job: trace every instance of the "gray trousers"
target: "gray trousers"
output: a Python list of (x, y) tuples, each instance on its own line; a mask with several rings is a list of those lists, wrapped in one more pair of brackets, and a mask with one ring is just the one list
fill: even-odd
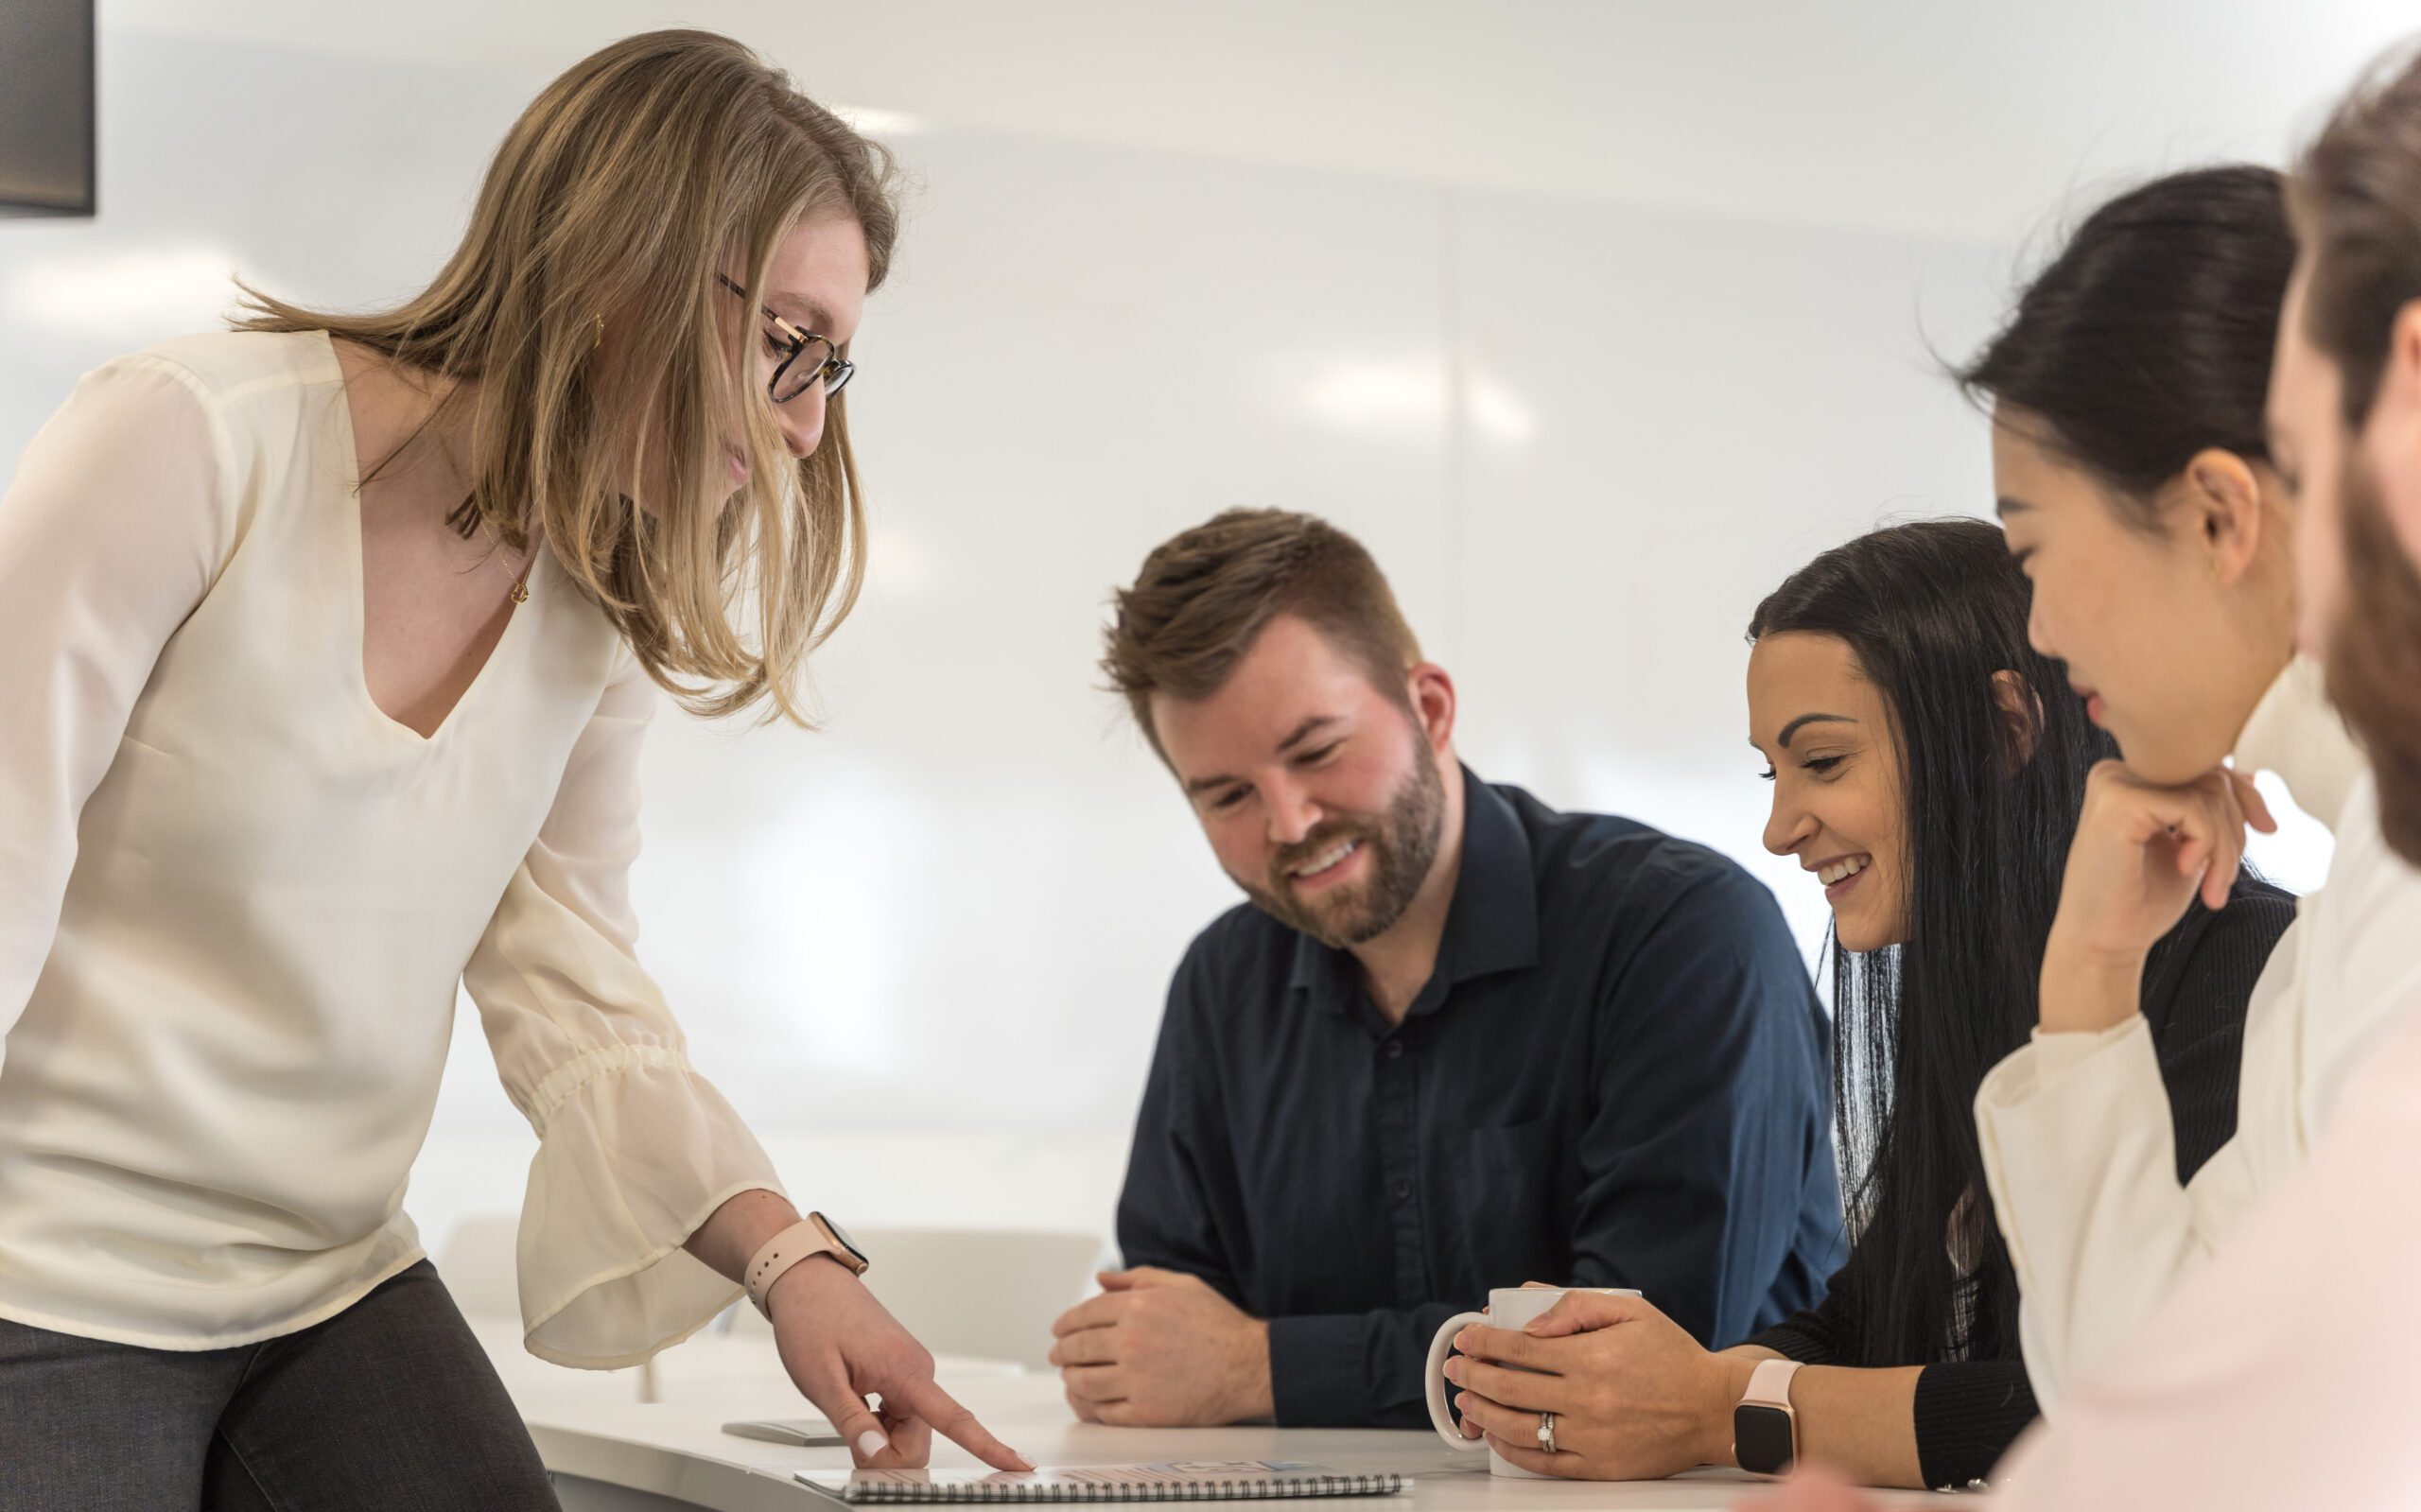
[(173, 1352), (96, 1341), (0, 1320), (0, 1508), (19, 1512), (554, 1512), (559, 1506), (529, 1434), (488, 1360), (429, 1263), (424, 1260), (387, 1281), (340, 1315), (297, 1333), (235, 1348)]

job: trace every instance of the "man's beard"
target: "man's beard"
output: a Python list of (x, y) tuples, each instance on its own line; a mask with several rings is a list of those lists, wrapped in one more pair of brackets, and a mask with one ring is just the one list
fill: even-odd
[(2344, 588), (2340, 615), (2329, 630), (2325, 666), (2329, 694), (2367, 750), (2377, 778), (2382, 830), (2391, 848), (2409, 863), (2421, 864), (2421, 575), (2405, 554), (2387, 515), (2377, 478), (2350, 458), (2341, 486)]
[[(1273, 917), (1335, 949), (1365, 943), (1392, 928), (1414, 900), (1434, 865), (1440, 845), (1446, 804), (1443, 780), (1425, 744), (1416, 739), (1413, 773), (1377, 818), (1356, 815), (1326, 823), (1276, 858), (1262, 886), (1237, 879), (1254, 902)], [(1348, 840), (1358, 840), (1369, 857), (1365, 879), (1308, 900), (1296, 895), (1287, 871)]]

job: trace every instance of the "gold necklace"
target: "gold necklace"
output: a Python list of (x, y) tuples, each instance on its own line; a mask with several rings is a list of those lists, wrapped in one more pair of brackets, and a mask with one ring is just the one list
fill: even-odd
[[(526, 603), (530, 598), (530, 582), (535, 564), (536, 543), (532, 542), (530, 547), (531, 555), (513, 579), (509, 595), (511, 602), (516, 606)], [(503, 548), (503, 542), (498, 538), (495, 544), (499, 551)]]
[[(511, 602), (516, 606), (526, 603), (530, 598), (530, 581), (535, 563), (535, 542), (531, 546), (531, 555), (513, 579), (509, 595)], [(499, 539), (496, 543), (498, 550), (502, 548), (503, 543)]]
[[(504, 542), (479, 513), (475, 494), (466, 497), (462, 504), (448, 515), (446, 523), (466, 540), (482, 528), (486, 529), (498, 550), (503, 549)], [(510, 600), (516, 606), (528, 602), (530, 596), (529, 582), (534, 566), (536, 542), (531, 546), (531, 556), (514, 579), (510, 591)]]

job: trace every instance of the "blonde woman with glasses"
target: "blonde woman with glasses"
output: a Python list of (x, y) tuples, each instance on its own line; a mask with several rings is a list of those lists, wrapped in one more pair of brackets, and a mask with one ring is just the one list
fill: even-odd
[(255, 294), (240, 330), (171, 340), (91, 373), (28, 448), (0, 506), (0, 1505), (54, 1508), (552, 1506), (530, 1437), (427, 1260), (400, 1201), (436, 1095), (458, 981), (478, 1005), (505, 1086), (541, 1137), (524, 1208), (519, 1282), (531, 1351), (569, 1366), (626, 1366), (686, 1336), (746, 1289), (768, 1314), (792, 1378), (873, 1465), (922, 1464), (936, 1428), (1001, 1469), (1024, 1464), (933, 1385), (931, 1358), (862, 1288), (863, 1259), (827, 1220), (800, 1217), (737, 1114), (692, 1069), (666, 1001), (635, 959), (626, 872), (636, 850), (638, 748), (659, 687), (700, 715), (762, 710), (806, 723), (794, 684), (858, 590), (864, 530), (840, 400), (864, 297), (882, 281), (897, 227), (886, 155), (728, 39), (666, 31), (610, 45), (554, 81), (514, 126), (487, 175), (463, 242), (426, 292), (376, 315), (331, 315)]

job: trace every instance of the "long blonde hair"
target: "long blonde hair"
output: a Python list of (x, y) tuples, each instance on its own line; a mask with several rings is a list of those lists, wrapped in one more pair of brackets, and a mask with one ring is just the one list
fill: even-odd
[[(695, 713), (720, 717), (771, 699), (768, 714), (811, 727), (796, 674), (853, 606), (862, 582), (865, 526), (843, 395), (830, 395), (823, 443), (804, 461), (790, 458), (762, 402), (750, 342), (729, 343), (732, 296), (717, 275), (743, 261), (748, 297), (740, 329), (753, 334), (768, 260), (784, 236), (808, 217), (845, 217), (864, 233), (871, 289), (885, 278), (898, 225), (892, 157), (733, 40), (704, 31), (666, 29), (619, 41), (572, 66), (524, 111), (493, 159), (462, 244), (427, 289), (391, 310), (351, 315), (305, 309), (249, 289), (244, 330), (330, 332), (445, 386), (429, 424), (467, 430), (474, 489), (454, 522), (467, 536), (484, 529), (514, 552), (539, 538), (624, 634), (650, 675)], [(725, 475), (725, 417), (745, 412), (750, 480), (735, 496)], [(664, 479), (666, 495), (642, 512), (617, 486), (620, 467), (636, 478)], [(603, 360), (601, 335), (610, 324), (621, 361)]]

